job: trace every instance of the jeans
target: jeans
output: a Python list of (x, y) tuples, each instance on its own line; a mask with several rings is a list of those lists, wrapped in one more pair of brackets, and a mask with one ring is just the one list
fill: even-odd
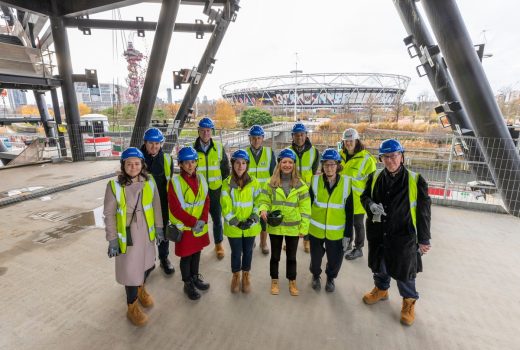
[(364, 214), (355, 214), (354, 217), (354, 230), (355, 234), (354, 245), (355, 248), (361, 248), (364, 246), (365, 236), (364, 218)]
[[(409, 298), (418, 299), (419, 295), (415, 287), (415, 278), (407, 281), (396, 280), (400, 295), (404, 298)], [(381, 290), (385, 290), (389, 289), (390, 285), (391, 277), (387, 273), (386, 266), (384, 260), (382, 260), (380, 268), (380, 272), (373, 274), (374, 282), (375, 286)]]
[(186, 282), (190, 280), (192, 276), (199, 275), (199, 267), (201, 252), (198, 252), (186, 257), (181, 257), (179, 266), (180, 266), (182, 281)]
[(210, 206), (209, 210), (213, 223), (213, 235), (215, 244), (221, 243), (223, 240), (223, 232), (222, 219), (221, 214), (222, 216), (222, 210), (220, 202), (221, 188), (215, 190), (209, 190)]
[(271, 279), (278, 279), (278, 273), (280, 257), (282, 248), (282, 244), (285, 237), (286, 249), (286, 278), (290, 280), (296, 280), (297, 268), (296, 256), (299, 237), (297, 236), (286, 236), (269, 234), (271, 245), (270, 272)]
[(310, 242), (310, 250), (311, 260), (309, 268), (314, 277), (319, 277), (322, 271), (321, 266), (323, 256), (326, 252), (327, 258), (327, 262), (325, 272), (328, 278), (336, 278), (342, 265), (343, 257), (343, 251), (342, 240), (337, 240), (319, 239), (309, 234)]
[(253, 252), (253, 248), (255, 237), (248, 237), (232, 238), (230, 237), (228, 238), (231, 250), (231, 268), (233, 273), (241, 271), (250, 271), (251, 267), (252, 258)]
[[(131, 304), (137, 299), (138, 291), (138, 286), (125, 286), (126, 295), (127, 299), (127, 304)], [(145, 271), (143, 285), (150, 273), (155, 267), (151, 267), (151, 268)]]

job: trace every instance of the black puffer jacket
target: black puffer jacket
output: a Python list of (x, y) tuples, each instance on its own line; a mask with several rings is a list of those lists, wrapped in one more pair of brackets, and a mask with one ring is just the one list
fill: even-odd
[[(405, 281), (416, 277), (417, 273), (422, 271), (422, 264), (421, 257), (418, 251), (418, 243), (429, 244), (430, 236), (431, 206), (431, 200), (428, 194), (428, 186), (425, 180), (419, 174), (418, 185), (417, 212), (417, 233), (413, 225), (408, 194), (408, 170), (403, 166), (395, 176), (391, 176), (386, 169), (378, 176), (372, 195), (371, 190), (374, 173), (369, 176), (365, 190), (361, 197), (361, 202), (367, 213), (366, 227), (369, 252), (368, 263), (373, 272), (379, 272), (382, 258), (384, 258), (388, 273), (392, 278)], [(373, 222), (370, 206), (373, 202), (382, 204), (387, 215), (381, 217), (382, 222)]]

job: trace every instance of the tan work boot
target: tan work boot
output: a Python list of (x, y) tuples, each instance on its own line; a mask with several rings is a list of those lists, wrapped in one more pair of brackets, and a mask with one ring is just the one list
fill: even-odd
[(291, 296), (298, 296), (299, 294), (299, 292), (296, 285), (296, 281), (294, 280), (290, 280), (289, 283), (289, 289)]
[(271, 294), (274, 295), (278, 295), (279, 293), (279, 288), (278, 279), (272, 279), (271, 288)]
[(310, 253), (310, 241), (308, 240), (304, 240), (303, 242), (304, 248), (304, 252), (306, 253)]
[(142, 306), (148, 308), (146, 307), (150, 307), (154, 305), (154, 300), (152, 296), (147, 292), (143, 283), (143, 285), (138, 287), (138, 299)]
[(363, 300), (365, 304), (370, 305), (374, 304), (381, 300), (387, 300), (388, 298), (388, 290), (382, 290), (376, 287), (374, 287), (371, 291), (367, 293), (363, 296)]
[(242, 271), (242, 292), (245, 293), (249, 293), (251, 290), (250, 274), (249, 271)]
[(127, 317), (133, 324), (137, 326), (141, 326), (147, 323), (148, 321), (148, 317), (140, 308), (136, 299), (133, 303), (128, 305)]
[(415, 320), (414, 309), (416, 301), (416, 299), (412, 298), (403, 298), (403, 301), (401, 313), (401, 317), (400, 322), (404, 325), (411, 326)]
[(216, 255), (219, 260), (223, 259), (225, 254), (224, 253), (224, 249), (222, 243), (216, 243), (215, 245), (215, 249)]
[(234, 293), (238, 293), (240, 289), (240, 272), (234, 272), (233, 275), (231, 283), (231, 292)]
[(265, 255), (269, 254), (269, 249), (267, 245), (267, 233), (266, 231), (262, 231), (260, 234), (260, 248), (263, 254)]

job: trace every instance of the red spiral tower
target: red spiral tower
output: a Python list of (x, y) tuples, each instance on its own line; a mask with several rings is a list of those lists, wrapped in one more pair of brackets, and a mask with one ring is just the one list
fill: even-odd
[(144, 56), (141, 52), (134, 48), (132, 42), (128, 42), (127, 49), (123, 52), (127, 62), (128, 76), (126, 79), (128, 86), (128, 97), (130, 102), (134, 104), (138, 104), (140, 97), (140, 90), (142, 86), (143, 82), (143, 71), (141, 67), (140, 62), (143, 60)]

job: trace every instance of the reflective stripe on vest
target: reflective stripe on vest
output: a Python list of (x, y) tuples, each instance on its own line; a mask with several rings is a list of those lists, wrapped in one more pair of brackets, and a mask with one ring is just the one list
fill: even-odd
[(314, 201), (312, 204), (312, 213), (309, 230), (309, 234), (321, 239), (326, 238), (330, 240), (338, 240), (343, 238), (346, 221), (345, 207), (347, 199), (351, 192), (350, 177), (343, 175), (339, 175), (338, 182), (331, 195), (326, 188), (322, 175), (314, 175), (312, 181), (312, 187), (314, 195)]
[(308, 188), (302, 184), (297, 188), (292, 188), (289, 194), (286, 196), (282, 188), (279, 187), (275, 189), (268, 185), (265, 189), (271, 199), (270, 204), (270, 211), (281, 210), (283, 217), (282, 223), (276, 227), (269, 226), (268, 224), (267, 231), (272, 234), (292, 236), (296, 236), (300, 233), (306, 234), (308, 232), (299, 232), (300, 227), (303, 219), (309, 220), (309, 215), (300, 211), (300, 200), (308, 200)]
[(171, 165), (172, 163), (171, 156), (165, 153), (163, 153), (164, 157), (164, 172), (166, 180), (166, 183), (168, 183), (171, 178)]
[(313, 146), (302, 155), (301, 160), (300, 158), (292, 146), (290, 147), (295, 151), (296, 155), (296, 165), (301, 177), (305, 184), (309, 186), (311, 182), (313, 175), (312, 166), (316, 157), (317, 151), (315, 147)]
[(211, 190), (216, 190), (222, 186), (222, 175), (220, 169), (220, 162), (222, 161), (222, 157), (223, 147), (221, 143), (213, 140), (213, 146), (215, 147), (210, 147), (207, 155), (203, 152), (198, 152), (199, 159), (198, 160), (198, 170), (204, 175), (208, 185)]
[(345, 151), (341, 149), (340, 153), (342, 160), (343, 169), (341, 174), (346, 175), (351, 177), (352, 188), (354, 196), (353, 195), (354, 205), (354, 214), (364, 214), (366, 213), (361, 203), (360, 198), (366, 186), (366, 182), (370, 174), (376, 170), (376, 162), (372, 155), (368, 151), (364, 150), (357, 153), (345, 163), (346, 156)]
[[(126, 203), (125, 188), (119, 184), (116, 180), (111, 180), (110, 182), (112, 190), (116, 199), (117, 204), (116, 221), (116, 225), (120, 250), (122, 254), (125, 254), (127, 250), (126, 213)], [(155, 240), (155, 217), (153, 207), (153, 198), (155, 191), (155, 182), (151, 176), (149, 180), (145, 182), (142, 191), (142, 195), (141, 202), (147, 226), (148, 235), (150, 240), (151, 241)]]
[[(410, 211), (412, 219), (412, 222), (416, 232), (417, 232), (417, 228), (416, 224), (417, 220), (417, 206), (418, 188), (418, 184), (419, 174), (412, 171), (406, 169), (408, 173), (408, 183), (409, 199)], [(384, 169), (380, 169), (375, 172), (372, 182), (371, 191), (371, 195), (373, 198), (373, 193), (376, 181), (383, 170)]]
[[(198, 188), (197, 195), (194, 194), (191, 188), (183, 178), (181, 175), (174, 175), (171, 180), (173, 185), (173, 188), (175, 192), (183, 210), (194, 217), (199, 220), (202, 214), (208, 191), (208, 186), (204, 177), (202, 174), (197, 173), (198, 183)], [(176, 218), (169, 209), (169, 221), (173, 224), (180, 230), (191, 230), (191, 228), (184, 225), (180, 220)], [(206, 223), (202, 232), (197, 233), (193, 232), (194, 237), (198, 237), (204, 235), (208, 230), (207, 223)]]
[(256, 163), (255, 158), (251, 150), (251, 147), (248, 147), (246, 150), (249, 156), (250, 160), (248, 171), (248, 173), (255, 176), (258, 182), (263, 183), (267, 182), (270, 178), (270, 166), (272, 158), (272, 151), (270, 147), (262, 147), (262, 151), (258, 163)]

